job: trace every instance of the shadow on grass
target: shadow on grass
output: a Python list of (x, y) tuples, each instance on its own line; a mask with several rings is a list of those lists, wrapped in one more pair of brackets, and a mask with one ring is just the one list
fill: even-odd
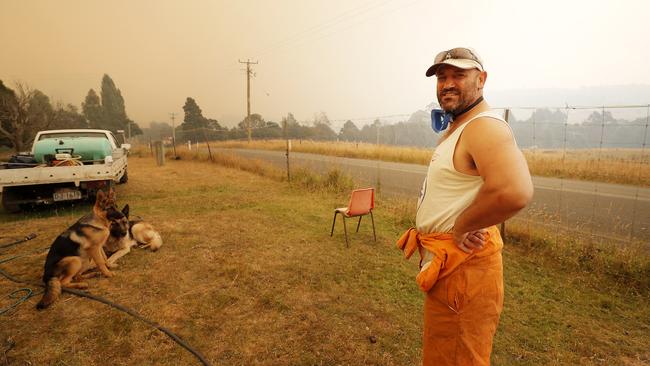
[(0, 209), (0, 222), (6, 222), (4, 223), (25, 221), (60, 216), (81, 216), (91, 211), (92, 209), (93, 203), (88, 201), (78, 201), (74, 202), (61, 202), (49, 205), (31, 205), (23, 207), (21, 212), (12, 214)]

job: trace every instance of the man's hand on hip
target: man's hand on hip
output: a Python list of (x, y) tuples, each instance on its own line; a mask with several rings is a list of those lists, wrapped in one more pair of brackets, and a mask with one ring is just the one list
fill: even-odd
[(477, 230), (463, 233), (453, 232), (453, 239), (454, 243), (462, 250), (467, 253), (470, 253), (474, 250), (481, 250), (486, 242), (486, 229), (481, 229)]

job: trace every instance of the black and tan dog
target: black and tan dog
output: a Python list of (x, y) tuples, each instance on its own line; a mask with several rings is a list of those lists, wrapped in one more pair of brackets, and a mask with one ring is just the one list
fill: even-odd
[(152, 225), (141, 220), (129, 220), (129, 204), (124, 206), (121, 212), (124, 215), (118, 219), (110, 221), (110, 235), (105, 244), (104, 249), (108, 257), (106, 262), (110, 268), (117, 267), (116, 261), (130, 252), (131, 247), (138, 246), (141, 248), (147, 248), (152, 251), (156, 251), (162, 246), (163, 242), (159, 233), (154, 229)]
[(124, 215), (115, 208), (115, 193), (111, 190), (107, 195), (102, 191), (98, 191), (92, 213), (85, 215), (55, 239), (49, 250), (44, 267), (43, 281), (46, 285), (45, 293), (37, 305), (37, 309), (43, 309), (54, 303), (61, 293), (61, 287), (84, 289), (88, 287), (87, 283), (80, 281), (91, 276), (82, 275), (91, 267), (91, 260), (96, 264), (102, 274), (107, 277), (111, 277), (112, 273), (108, 269), (102, 249), (110, 233), (110, 226), (111, 222), (120, 220)]

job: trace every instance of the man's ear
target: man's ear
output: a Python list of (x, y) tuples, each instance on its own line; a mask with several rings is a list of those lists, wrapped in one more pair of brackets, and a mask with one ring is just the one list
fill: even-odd
[(478, 80), (478, 89), (481, 90), (483, 89), (487, 78), (487, 72), (485, 71), (483, 71), (479, 73)]

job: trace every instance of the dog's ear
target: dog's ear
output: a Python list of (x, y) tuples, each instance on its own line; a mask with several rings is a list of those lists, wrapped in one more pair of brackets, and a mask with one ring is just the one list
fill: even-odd
[(101, 189), (96, 192), (96, 200), (93, 209), (94, 210), (104, 211), (106, 206), (107, 198), (106, 193), (102, 190)]
[(101, 189), (97, 191), (96, 196), (96, 205), (103, 205), (103, 204), (106, 199), (106, 195), (103, 190), (102, 191)]
[(127, 204), (123, 207), (122, 212), (127, 219), (129, 218), (129, 213), (130, 209), (128, 204)]

